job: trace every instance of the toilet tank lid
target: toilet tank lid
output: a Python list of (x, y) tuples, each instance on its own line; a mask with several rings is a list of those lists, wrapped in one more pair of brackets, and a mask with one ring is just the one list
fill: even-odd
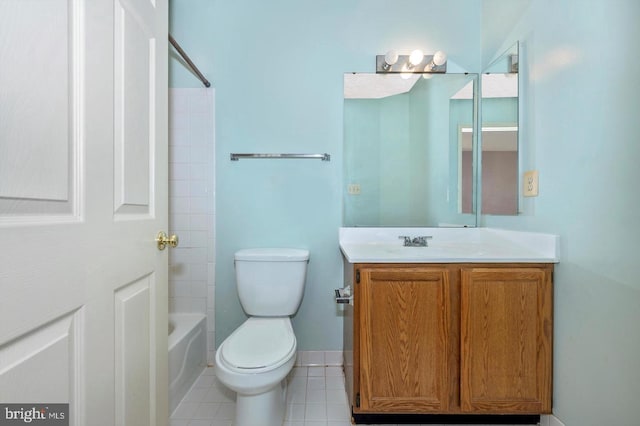
[(252, 248), (250, 249), (244, 249), (240, 250), (235, 253), (235, 260), (246, 261), (305, 261), (309, 259), (309, 251), (305, 249), (283, 248)]

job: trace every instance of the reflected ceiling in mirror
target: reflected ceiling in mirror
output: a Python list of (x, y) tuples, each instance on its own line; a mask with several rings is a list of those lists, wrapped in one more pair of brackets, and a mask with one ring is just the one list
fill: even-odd
[(463, 182), (462, 162), (459, 134), (463, 127), (473, 127), (474, 111), (474, 86), (478, 78), (477, 74), (429, 74), (424, 79), (421, 74), (402, 75), (349, 73), (344, 76), (344, 207), (343, 222), (345, 226), (476, 226), (476, 218), (474, 212), (462, 213), (462, 186), (473, 189), (473, 176), (471, 172), (463, 176), (468, 180)]
[(420, 74), (409, 74), (405, 77), (398, 74), (379, 74), (357, 73), (344, 74), (344, 99), (378, 99), (409, 92), (413, 87), (421, 76)]

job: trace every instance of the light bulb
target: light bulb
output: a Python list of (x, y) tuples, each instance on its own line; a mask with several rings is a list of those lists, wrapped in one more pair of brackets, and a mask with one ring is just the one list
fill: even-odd
[(413, 74), (411, 70), (411, 68), (412, 68), (410, 64), (404, 64), (402, 67), (400, 74), (401, 79), (406, 80), (410, 78)]
[(422, 51), (418, 49), (419, 50), (415, 50), (410, 54), (409, 61), (412, 66), (415, 66), (421, 63), (424, 57), (424, 55)]
[(435, 66), (440, 66), (444, 64), (447, 60), (447, 56), (445, 52), (441, 51), (437, 51), (433, 56), (432, 61)]
[(385, 63), (391, 66), (395, 64), (398, 60), (399, 56), (397, 52), (393, 50), (389, 50), (385, 55)]

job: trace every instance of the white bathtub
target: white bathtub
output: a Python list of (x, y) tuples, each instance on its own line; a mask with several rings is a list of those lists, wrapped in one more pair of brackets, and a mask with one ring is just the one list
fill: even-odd
[(206, 366), (206, 318), (204, 314), (177, 313), (169, 315), (168, 357), (169, 371), (169, 409), (172, 413)]

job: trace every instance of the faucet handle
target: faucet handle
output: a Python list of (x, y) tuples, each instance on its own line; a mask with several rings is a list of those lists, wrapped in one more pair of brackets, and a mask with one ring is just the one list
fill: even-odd
[(427, 241), (428, 239), (432, 239), (434, 237), (430, 236), (418, 236), (413, 239), (413, 243), (418, 245), (425, 246), (425, 247), (428, 246)]
[(398, 236), (399, 239), (403, 239), (404, 240), (403, 245), (406, 246), (410, 246), (411, 244), (411, 238), (408, 236)]

